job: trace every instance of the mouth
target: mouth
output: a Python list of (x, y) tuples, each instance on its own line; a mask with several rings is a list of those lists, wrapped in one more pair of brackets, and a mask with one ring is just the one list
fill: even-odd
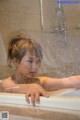
[(36, 71), (32, 71), (31, 73), (30, 71), (30, 75), (34, 77), (37, 73)]
[(38, 73), (36, 72), (30, 72), (31, 75), (34, 76)]

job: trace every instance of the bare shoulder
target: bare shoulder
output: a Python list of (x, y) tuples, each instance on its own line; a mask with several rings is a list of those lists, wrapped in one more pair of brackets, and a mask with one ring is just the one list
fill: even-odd
[(44, 76), (38, 76), (37, 78), (40, 80), (48, 79), (48, 77)]
[(53, 78), (45, 76), (39, 76), (41, 77), (36, 77), (43, 81), (48, 80), (53, 80), (57, 78)]
[(2, 81), (1, 83), (4, 88), (10, 87), (15, 85), (15, 83), (16, 82), (12, 81), (11, 77), (9, 77), (3, 80)]
[(50, 80), (48, 79), (52, 79), (52, 78), (44, 76), (39, 76), (41, 77), (36, 77), (40, 80), (41, 84), (45, 84), (45, 80), (46, 82)]

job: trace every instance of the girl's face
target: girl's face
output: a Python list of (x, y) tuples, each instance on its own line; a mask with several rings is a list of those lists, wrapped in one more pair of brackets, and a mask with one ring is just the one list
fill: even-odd
[(35, 52), (29, 53), (31, 52), (27, 52), (26, 54), (18, 64), (17, 62), (17, 72), (22, 75), (26, 77), (33, 78), (31, 77), (35, 77), (41, 65), (41, 61), (39, 59), (35, 54)]

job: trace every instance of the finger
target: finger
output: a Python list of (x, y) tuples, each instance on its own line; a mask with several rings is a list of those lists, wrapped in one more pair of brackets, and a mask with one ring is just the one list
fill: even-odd
[(39, 105), (40, 101), (40, 93), (37, 91), (35, 95), (35, 99), (36, 103), (38, 103)]
[(33, 92), (31, 95), (31, 102), (34, 107), (35, 105), (35, 94)]
[(47, 97), (49, 97), (49, 95), (46, 91), (42, 89), (40, 92), (42, 96)]
[(29, 93), (25, 95), (26, 99), (26, 101), (29, 105), (30, 103), (29, 95), (30, 97)]

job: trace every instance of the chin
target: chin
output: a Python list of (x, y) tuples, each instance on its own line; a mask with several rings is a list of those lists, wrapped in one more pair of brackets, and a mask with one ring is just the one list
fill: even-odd
[(30, 75), (31, 78), (36, 77), (37, 74), (35, 73)]
[(30, 78), (34, 78), (35, 76), (36, 75), (31, 75)]
[(30, 78), (34, 78), (36, 76), (34, 75), (31, 75), (26, 77)]

